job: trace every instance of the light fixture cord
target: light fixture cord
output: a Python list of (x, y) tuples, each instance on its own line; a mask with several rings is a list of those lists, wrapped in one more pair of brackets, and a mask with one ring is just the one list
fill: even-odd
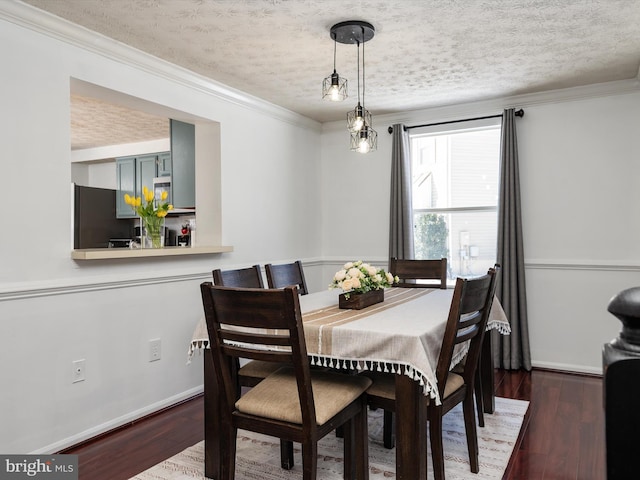
[(362, 89), (362, 102), (363, 112), (365, 109), (365, 42), (366, 44), (365, 37), (365, 32), (364, 27), (361, 27), (362, 31), (362, 53), (363, 51), (362, 58), (362, 82), (363, 86)]
[(357, 71), (358, 91), (358, 103), (360, 103), (360, 54), (359, 56), (360, 48), (360, 43), (361, 42), (357, 41)]
[(333, 59), (334, 73), (336, 73), (336, 54), (337, 38), (338, 37), (334, 36), (334, 57)]

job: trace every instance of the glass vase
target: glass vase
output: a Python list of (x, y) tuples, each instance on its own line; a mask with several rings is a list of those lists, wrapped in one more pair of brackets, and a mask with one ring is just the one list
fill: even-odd
[(140, 217), (141, 225), (141, 248), (164, 248), (164, 238), (165, 218), (153, 216), (153, 217)]

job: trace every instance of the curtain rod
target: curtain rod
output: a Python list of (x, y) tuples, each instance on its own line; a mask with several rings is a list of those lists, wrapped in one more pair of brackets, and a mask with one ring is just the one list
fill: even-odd
[[(498, 118), (502, 117), (502, 113), (498, 115), (494, 115), (479, 117), (472, 118), (447, 121), (435, 123), (425, 124), (410, 126), (405, 126), (404, 129), (406, 131), (415, 128), (435, 126), (456, 123), (479, 120), (494, 118)], [(524, 117), (524, 111), (522, 108), (514, 112), (515, 117)], [(388, 129), (389, 134), (393, 134), (393, 126), (389, 126)]]

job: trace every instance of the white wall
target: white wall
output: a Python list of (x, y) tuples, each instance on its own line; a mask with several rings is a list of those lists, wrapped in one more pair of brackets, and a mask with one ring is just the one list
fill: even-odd
[(521, 180), (523, 199), (523, 219), (526, 255), (532, 356), (534, 363), (543, 366), (601, 372), (601, 346), (615, 337), (620, 329), (620, 322), (606, 311), (610, 298), (620, 290), (640, 285), (640, 224), (636, 219), (640, 218), (640, 128), (637, 120), (640, 116), (640, 93), (633, 93), (529, 107), (517, 129), (521, 158)]
[[(0, 126), (6, 230), (0, 238), (0, 378), (4, 387), (0, 402), (0, 451), (7, 453), (54, 451), (200, 391), (202, 382), (201, 358), (186, 366), (188, 340), (201, 311), (197, 284), (210, 278), (210, 270), (301, 258), (312, 290), (324, 289), (339, 264), (350, 259), (361, 259), (384, 265), (387, 255), (391, 137), (386, 126), (399, 121), (414, 124), (497, 113), (506, 105), (524, 106), (526, 114), (518, 123), (531, 341), (534, 365), (599, 372), (601, 346), (616, 335), (620, 325), (605, 309), (609, 298), (621, 289), (640, 284), (638, 152), (639, 144), (640, 94), (635, 84), (562, 92), (542, 98), (534, 96), (428, 110), (373, 118), (380, 137), (378, 151), (364, 156), (350, 152), (343, 122), (320, 125), (281, 109), (222, 87), (104, 40), (94, 42), (83, 33), (49, 20), (40, 32), (37, 19), (26, 6), (7, 2), (0, 4), (0, 61), (3, 66)], [(71, 260), (69, 97), (71, 77), (121, 92), (197, 118), (221, 123), (222, 244), (235, 246), (232, 254), (128, 261), (78, 262)], [(146, 359), (148, 339), (162, 338), (162, 361), (150, 363)], [(85, 358), (87, 381), (71, 384), (71, 361)], [(112, 57), (96, 48), (111, 49), (118, 54)]]
[(348, 136), (341, 123), (323, 125), (322, 150), (323, 176), (323, 255), (337, 264), (343, 257), (367, 259), (385, 265), (388, 252), (388, 224), (391, 136), (387, 132), (388, 126), (400, 121), (410, 125), (495, 114), (512, 105), (525, 108), (525, 117), (516, 120), (520, 162), (528, 307), (532, 360), (535, 366), (601, 374), (601, 346), (615, 337), (620, 329), (620, 323), (606, 311), (610, 298), (621, 290), (640, 285), (640, 95), (636, 82), (623, 82), (531, 96), (405, 113), (401, 115), (373, 116), (378, 135), (378, 152), (362, 156), (347, 151)]
[[(0, 451), (5, 453), (52, 452), (202, 391), (202, 357), (186, 366), (189, 340), (202, 310), (198, 284), (211, 278), (211, 270), (302, 258), (311, 284), (320, 286), (317, 262), (320, 252), (320, 124), (277, 107), (230, 90), (104, 39), (93, 43), (87, 33), (50, 18), (41, 31), (32, 8), (6, 1), (0, 5), (0, 60), (2, 67), (0, 134), (2, 156), (5, 226), (0, 242), (0, 378), (4, 390), (0, 398)], [(234, 253), (170, 258), (83, 262), (72, 260), (70, 116), (69, 98), (71, 77), (118, 91), (190, 117), (220, 123), (222, 227), (222, 244), (234, 246)], [(86, 359), (86, 381), (71, 384), (72, 360)], [(162, 339), (162, 360), (148, 363), (148, 340)]]
[(116, 161), (114, 160), (107, 162), (86, 162), (88, 163), (77, 162), (71, 164), (71, 181), (76, 184), (84, 186), (107, 189), (117, 189)]
[(323, 222), (322, 237), (323, 256), (328, 260), (347, 261), (344, 259), (373, 261), (386, 267), (388, 255), (388, 224), (390, 196), (391, 153), (391, 137), (386, 131), (386, 124), (374, 123), (374, 127), (378, 132), (378, 150), (365, 154), (349, 151), (349, 135), (343, 121), (323, 124), (322, 147)]

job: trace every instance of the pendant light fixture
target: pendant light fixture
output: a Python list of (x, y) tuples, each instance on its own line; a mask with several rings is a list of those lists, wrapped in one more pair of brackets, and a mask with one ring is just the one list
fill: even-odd
[(347, 87), (347, 79), (339, 76), (336, 70), (336, 47), (337, 43), (335, 37), (334, 38), (334, 42), (333, 73), (324, 79), (323, 82), (322, 98), (332, 101), (342, 101), (347, 98), (348, 94)]
[[(356, 107), (351, 111), (347, 113), (347, 127), (351, 137), (351, 150), (362, 153), (377, 150), (377, 133), (372, 127), (372, 118), (370, 112), (365, 109), (365, 65), (364, 44), (374, 36), (375, 30), (371, 23), (355, 20), (338, 23), (331, 27), (330, 33), (334, 41), (346, 44), (357, 44), (358, 100)], [(362, 98), (360, 90), (360, 48), (362, 44)]]
[(351, 132), (350, 137), (351, 138), (350, 145), (350, 149), (359, 153), (368, 153), (377, 149), (377, 132), (373, 128), (368, 125), (364, 125), (358, 132)]
[[(362, 107), (360, 104), (359, 87), (358, 90), (358, 104), (352, 112), (348, 112), (347, 117), (348, 128), (350, 132), (350, 149), (359, 153), (368, 153), (377, 149), (377, 133), (372, 127), (372, 120), (370, 112), (365, 107), (365, 67), (364, 42), (367, 40), (363, 40), (362, 45)], [(364, 39), (364, 28), (362, 31)]]
[[(356, 107), (347, 113), (347, 129), (352, 133), (358, 132), (366, 125), (371, 125), (371, 114), (360, 104), (360, 42), (357, 45), (357, 80), (358, 102)], [(364, 74), (363, 76), (363, 87), (364, 85)], [(363, 75), (364, 73), (364, 63), (363, 65)], [(364, 52), (364, 43), (363, 45), (363, 54)], [(363, 89), (363, 97), (364, 95), (364, 87)], [(363, 58), (364, 60), (364, 53)]]

